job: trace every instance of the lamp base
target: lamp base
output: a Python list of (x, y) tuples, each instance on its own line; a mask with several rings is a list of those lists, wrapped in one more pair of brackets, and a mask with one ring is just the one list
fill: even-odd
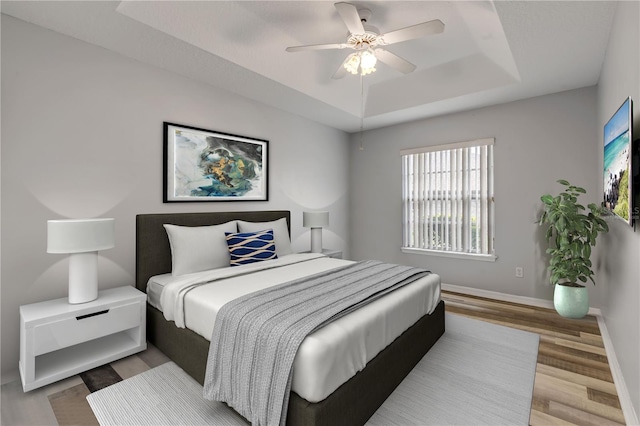
[(322, 228), (320, 227), (312, 227), (311, 230), (311, 253), (321, 253), (322, 251)]
[(97, 266), (98, 252), (74, 253), (70, 254), (69, 265), (69, 285), (68, 300), (70, 304), (77, 304), (86, 303), (97, 299), (98, 295), (98, 281)]

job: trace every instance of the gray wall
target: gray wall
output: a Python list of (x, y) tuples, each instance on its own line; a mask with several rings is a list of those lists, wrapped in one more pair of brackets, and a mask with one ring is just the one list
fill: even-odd
[[(358, 150), (359, 136), (352, 136), (351, 199), (351, 236), (352, 256), (357, 259), (375, 258), (387, 261), (426, 267), (439, 274), (444, 283), (467, 286), (521, 296), (552, 299), (553, 288), (548, 284), (541, 229), (536, 223), (541, 207), (540, 196), (549, 192), (558, 192), (560, 187), (555, 181), (562, 178), (587, 189), (588, 201), (599, 202), (601, 187), (597, 164), (598, 152), (595, 148), (597, 137), (596, 87), (590, 87), (395, 126), (364, 133), (364, 150)], [(401, 163), (400, 149), (494, 137), (495, 217), (495, 250), (498, 257), (496, 263), (401, 253), (402, 241)], [(524, 278), (515, 278), (516, 266), (524, 267)], [(598, 306), (597, 294), (593, 293), (592, 305)]]
[[(605, 267), (602, 275), (604, 284), (598, 288), (602, 293), (602, 311), (627, 388), (634, 405), (637, 420), (640, 415), (640, 222), (635, 231), (622, 220), (610, 221), (610, 232), (603, 237), (601, 249), (605, 255)], [(598, 134), (597, 149), (600, 154), (598, 170), (602, 170), (602, 126), (617, 109), (626, 97), (631, 96), (634, 102), (634, 117), (633, 121), (636, 140), (640, 137), (640, 2), (619, 2), (614, 19), (598, 88)]]
[[(331, 225), (324, 232), (324, 247), (345, 249), (348, 220), (348, 137), (345, 133), (124, 57), (101, 48), (2, 15), (2, 175), (1, 297), (2, 367), (3, 382), (17, 377), (20, 305), (67, 295), (67, 257), (46, 253), (46, 220), (55, 218), (114, 217), (116, 221), (116, 248), (100, 253), (99, 276), (101, 288), (132, 284), (134, 280), (134, 221), (136, 213), (190, 211), (224, 211), (270, 209), (290, 209), (292, 213), (292, 238), (294, 250), (309, 249), (309, 231), (302, 227), (302, 211), (309, 209), (329, 209)], [(162, 121), (167, 121), (269, 140), (270, 189), (268, 202), (171, 204), (162, 204)]]

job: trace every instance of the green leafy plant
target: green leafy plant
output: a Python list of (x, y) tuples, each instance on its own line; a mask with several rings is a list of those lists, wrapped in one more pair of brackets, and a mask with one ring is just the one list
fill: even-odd
[(592, 248), (595, 244), (599, 232), (608, 232), (608, 225), (602, 218), (605, 213), (602, 208), (593, 203), (588, 204), (588, 212), (583, 205), (578, 203), (578, 197), (582, 194), (587, 194), (585, 189), (572, 185), (567, 180), (558, 180), (557, 182), (566, 187), (557, 197), (547, 194), (542, 196), (541, 200), (544, 204), (544, 210), (539, 221), (540, 225), (547, 225), (546, 239), (550, 246), (545, 252), (551, 256), (549, 267), (551, 285), (558, 284), (583, 287), (578, 281), (585, 283), (589, 278), (594, 285), (592, 263), (590, 259)]

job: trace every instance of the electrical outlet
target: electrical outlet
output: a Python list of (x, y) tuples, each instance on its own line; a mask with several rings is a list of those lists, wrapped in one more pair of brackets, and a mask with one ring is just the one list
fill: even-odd
[(522, 278), (523, 276), (523, 268), (521, 267), (516, 267), (515, 270), (515, 276), (519, 278)]

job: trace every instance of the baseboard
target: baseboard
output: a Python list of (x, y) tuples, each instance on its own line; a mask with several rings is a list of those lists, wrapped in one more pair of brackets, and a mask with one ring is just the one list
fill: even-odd
[(449, 284), (442, 283), (441, 286), (442, 290), (460, 293), (475, 296), (489, 298), (497, 300), (528, 305), (538, 307), (554, 309), (553, 302), (549, 300), (540, 299), (528, 297), (512, 295), (504, 293), (469, 287)]
[[(551, 309), (554, 309), (553, 301), (549, 300), (509, 294), (486, 290), (463, 286), (442, 283), (441, 286), (442, 290), (466, 294), (474, 296), (482, 297), (514, 303), (524, 304), (526, 305)], [(601, 315), (601, 309), (590, 307), (588, 313), (590, 315)]]
[(635, 425), (640, 425), (639, 419), (635, 410), (619, 364), (616, 357), (614, 348), (603, 317), (601, 314), (597, 316), (598, 323), (612, 374), (622, 409), (625, 419), (626, 425), (632, 426)]
[[(630, 426), (635, 425), (640, 425), (637, 415), (633, 406), (631, 398), (614, 351), (613, 345), (600, 309), (591, 307), (590, 306), (588, 314), (596, 317), (598, 323), (605, 348), (614, 382), (625, 420), (626, 424)], [(507, 302), (523, 304), (531, 306), (554, 309), (553, 302), (549, 300), (520, 296), (469, 287), (442, 283), (441, 286), (442, 290), (466, 294), (473, 296), (489, 298)]]

